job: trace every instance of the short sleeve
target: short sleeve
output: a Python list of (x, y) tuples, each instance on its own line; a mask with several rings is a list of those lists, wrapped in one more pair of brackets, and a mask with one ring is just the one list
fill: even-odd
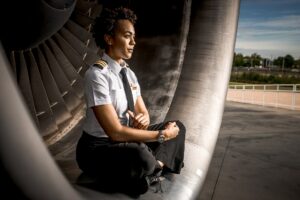
[(99, 105), (110, 104), (111, 104), (112, 101), (111, 101), (109, 85), (109, 81), (106, 75), (100, 71), (96, 70), (89, 70), (86, 74), (84, 84), (87, 107), (91, 107)]

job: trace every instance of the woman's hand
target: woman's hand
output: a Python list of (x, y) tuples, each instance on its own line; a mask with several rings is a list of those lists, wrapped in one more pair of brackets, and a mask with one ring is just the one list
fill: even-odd
[(163, 132), (165, 136), (165, 139), (168, 140), (175, 138), (178, 134), (179, 132), (179, 128), (176, 123), (177, 122), (168, 122), (165, 126), (165, 130)]
[(142, 113), (137, 113), (139, 114), (134, 115), (134, 113), (129, 110), (128, 109), (128, 113), (130, 117), (133, 121), (133, 125), (132, 123), (133, 128), (141, 129), (146, 130), (148, 128), (149, 124), (150, 123), (148, 119), (150, 119)]

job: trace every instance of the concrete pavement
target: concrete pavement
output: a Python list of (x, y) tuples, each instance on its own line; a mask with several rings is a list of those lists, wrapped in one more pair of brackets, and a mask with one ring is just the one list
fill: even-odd
[(198, 200), (247, 200), (260, 199), (267, 200), (300, 199), (300, 112), (288, 110), (265, 107), (231, 102), (227, 102), (226, 104), (220, 133), (206, 180), (200, 196)]

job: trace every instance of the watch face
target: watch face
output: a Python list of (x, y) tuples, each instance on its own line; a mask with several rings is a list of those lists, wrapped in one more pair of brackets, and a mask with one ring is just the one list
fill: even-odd
[(160, 136), (158, 139), (159, 144), (160, 143), (163, 143), (163, 138)]
[(158, 142), (160, 143), (163, 143), (165, 139), (165, 137), (161, 132), (158, 138)]

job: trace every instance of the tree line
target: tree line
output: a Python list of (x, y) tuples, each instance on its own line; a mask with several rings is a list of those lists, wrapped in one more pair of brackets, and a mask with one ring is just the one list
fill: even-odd
[(250, 71), (250, 72), (235, 73), (231, 73), (231, 75), (230, 82), (241, 83), (260, 84), (298, 84), (300, 83), (300, 79), (298, 76), (292, 75), (288, 75), (284, 74), (279, 76), (280, 75), (264, 74)]
[(260, 67), (289, 68), (300, 68), (300, 58), (296, 59), (292, 56), (288, 54), (284, 56), (280, 56), (272, 60), (268, 58), (264, 58), (260, 55), (256, 53), (251, 54), (251, 56), (245, 56), (241, 53), (234, 53), (233, 63), (233, 67)]

